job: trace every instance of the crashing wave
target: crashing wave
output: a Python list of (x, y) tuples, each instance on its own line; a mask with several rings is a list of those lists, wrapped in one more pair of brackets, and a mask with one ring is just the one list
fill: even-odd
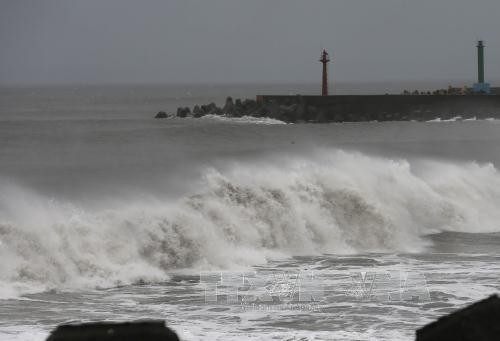
[(386, 252), (419, 252), (425, 250), (429, 242), (424, 236), (441, 231), (484, 232), (499, 231), (500, 175), (492, 165), (471, 163), (463, 165), (427, 161), (414, 167), (406, 160), (392, 160), (330, 150), (309, 159), (288, 159), (264, 166), (240, 164), (224, 170), (207, 170), (197, 193), (185, 196), (174, 203), (159, 199), (147, 201), (132, 199), (118, 208), (96, 211), (57, 201), (4, 182), (0, 183), (0, 282), (4, 295), (51, 289), (104, 287), (136, 282), (165, 280), (169, 271), (178, 268), (204, 269), (241, 267), (265, 262), (270, 259), (300, 254)]

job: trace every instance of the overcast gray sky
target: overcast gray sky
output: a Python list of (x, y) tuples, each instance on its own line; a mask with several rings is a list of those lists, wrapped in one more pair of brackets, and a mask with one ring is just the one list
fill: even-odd
[(475, 79), (476, 61), (475, 41), (480, 37), (487, 42), (487, 77), (500, 79), (500, 0), (196, 0), (0, 0), (0, 83), (95, 83), (258, 82), (316, 81), (321, 71), (318, 59), (323, 46), (334, 55), (330, 71), (336, 81), (438, 80)]

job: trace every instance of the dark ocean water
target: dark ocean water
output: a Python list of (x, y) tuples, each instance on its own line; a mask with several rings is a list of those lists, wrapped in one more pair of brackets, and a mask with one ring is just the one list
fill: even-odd
[[(314, 93), (313, 86), (236, 86), (141, 86), (2, 88), (0, 96), (0, 339), (43, 339), (52, 327), (61, 322), (103, 319), (162, 318), (186, 340), (267, 340), (275, 338), (294, 340), (412, 340), (416, 328), (441, 315), (499, 291), (500, 201), (500, 125), (499, 121), (406, 122), (287, 125), (271, 120), (209, 118), (153, 120), (158, 110), (175, 111), (175, 107), (224, 101), (224, 96), (252, 97), (257, 93)], [(279, 302), (259, 304), (227, 301), (222, 289), (218, 302), (207, 300), (207, 271), (234, 279), (223, 290), (248, 285), (244, 278), (263, 284), (260, 291), (279, 298)], [(299, 279), (315, 288), (316, 303), (294, 301)], [(338, 92), (392, 92), (396, 85), (351, 86), (342, 87)]]

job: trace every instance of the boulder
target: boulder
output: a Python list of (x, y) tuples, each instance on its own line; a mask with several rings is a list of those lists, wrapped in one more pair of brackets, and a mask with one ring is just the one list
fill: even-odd
[(241, 99), (237, 99), (235, 100), (234, 111), (234, 115), (240, 117), (245, 115), (245, 112)]
[(203, 116), (207, 114), (200, 106), (196, 105), (193, 109), (193, 117), (198, 118)]
[(223, 115), (224, 113), (222, 109), (218, 107), (217, 107), (213, 110), (213, 114), (216, 115)]
[(166, 112), (162, 111), (161, 111), (159, 112), (158, 112), (154, 118), (167, 118), (168, 116)]
[(264, 108), (260, 105), (256, 105), (255, 108), (251, 109), (247, 114), (248, 116), (257, 117), (262, 117), (266, 116), (266, 112)]
[(220, 112), (221, 110), (221, 109), (217, 107), (217, 105), (213, 102), (211, 102), (208, 107), (209, 107), (209, 111), (214, 112)]
[(138, 340), (159, 341), (180, 341), (175, 332), (165, 326), (165, 321), (137, 321), (135, 322), (127, 322), (123, 323), (105, 322), (74, 324), (61, 325), (51, 332), (46, 341), (134, 341)]
[(210, 110), (208, 105), (201, 105), (200, 110), (202, 111), (200, 112), (204, 114), (202, 115), (206, 115)]
[(222, 110), (223, 110), (223, 112), (227, 114), (231, 114), (234, 110), (234, 103), (232, 97), (227, 97), (226, 100), (226, 102)]
[(186, 108), (179, 107), (177, 110), (177, 117), (181, 117), (182, 118), (186, 117), (191, 114), (191, 111), (189, 107), (184, 107)]
[(224, 110), (216, 106), (216, 104), (212, 102), (213, 103), (211, 103), (207, 105), (203, 105), (201, 106), (201, 110), (202, 114), (200, 114), (196, 117), (199, 117), (205, 115), (222, 115)]
[(254, 100), (249, 99), (245, 99), (242, 103), (242, 106), (245, 111), (245, 112), (249, 112), (255, 110), (257, 107), (257, 102)]
[(416, 341), (479, 341), (500, 340), (500, 299), (496, 294), (486, 299), (475, 303), (465, 308), (440, 318), (436, 321), (429, 324), (416, 331)]

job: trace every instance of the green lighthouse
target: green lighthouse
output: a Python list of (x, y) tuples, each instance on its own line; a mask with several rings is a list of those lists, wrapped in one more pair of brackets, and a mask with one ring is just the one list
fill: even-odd
[(475, 85), (474, 83), (473, 89), (474, 93), (483, 94), (489, 94), (491, 90), (490, 89), (490, 84), (486, 83), (485, 84), (484, 69), (485, 64), (484, 61), (484, 44), (482, 40), (479, 40), (477, 46), (478, 69), (478, 81)]

